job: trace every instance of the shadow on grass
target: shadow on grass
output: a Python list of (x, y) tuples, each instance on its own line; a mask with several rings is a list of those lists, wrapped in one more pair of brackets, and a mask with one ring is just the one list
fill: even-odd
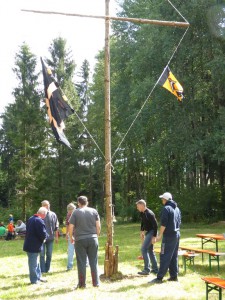
[[(15, 282), (15, 275), (11, 274), (13, 275), (0, 275), (0, 279), (14, 278), (13, 279)], [(19, 279), (27, 278), (30, 276), (27, 274), (22, 274), (21, 276), (21, 274), (17, 276), (16, 279), (21, 280)]]
[(112, 290), (109, 292), (115, 293), (126, 292), (130, 290), (134, 290), (139, 289), (144, 287), (145, 288), (151, 286), (151, 284), (150, 284), (148, 282), (138, 285), (132, 285), (134, 284), (127, 285), (123, 287), (121, 287), (117, 289)]
[[(43, 273), (43, 276), (47, 277), (45, 278), (53, 276), (56, 274), (67, 273), (66, 268), (65, 270), (61, 270), (48, 273)], [(11, 275), (0, 275), (0, 279), (8, 279), (13, 278), (13, 279), (15, 283), (15, 275), (13, 274)], [(29, 278), (29, 274), (28, 273), (26, 274), (21, 274), (16, 277), (16, 280), (19, 281), (22, 279), (27, 278)]]
[(38, 284), (37, 289), (35, 285), (34, 284), (35, 287), (36, 288), (31, 291), (26, 291), (26, 294), (20, 294), (20, 298), (18, 298), (18, 295), (10, 295), (10, 300), (19, 300), (17, 299), (30, 300), (31, 298), (31, 293), (33, 299), (40, 299), (38, 298), (44, 299), (48, 299), (56, 295), (63, 295), (67, 293), (73, 292), (72, 288), (63, 288), (59, 289), (51, 290), (45, 292), (43, 289), (44, 287), (40, 285), (40, 287)]

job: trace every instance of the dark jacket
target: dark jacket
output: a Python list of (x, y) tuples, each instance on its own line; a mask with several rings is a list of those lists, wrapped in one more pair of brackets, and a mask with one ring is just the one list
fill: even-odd
[(156, 237), (157, 235), (157, 229), (158, 225), (156, 220), (155, 215), (150, 209), (146, 208), (146, 210), (140, 214), (141, 216), (141, 231), (143, 231), (150, 232), (148, 231), (153, 230), (153, 236)]
[(164, 233), (162, 234), (167, 235), (171, 235), (176, 234), (179, 230), (180, 232), (181, 218), (181, 213), (178, 207), (176, 202), (172, 200), (168, 200), (170, 201), (167, 201), (161, 213), (161, 226), (162, 226), (166, 227)]
[(34, 216), (30, 217), (27, 223), (26, 234), (24, 243), (23, 250), (27, 252), (36, 253), (40, 252), (44, 241), (47, 237), (48, 236), (44, 222), (39, 216), (35, 214)]

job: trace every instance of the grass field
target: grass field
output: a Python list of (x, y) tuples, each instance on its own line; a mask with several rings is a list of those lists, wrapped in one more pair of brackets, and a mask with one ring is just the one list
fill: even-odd
[[(91, 284), (90, 271), (88, 267), (87, 272), (87, 288), (84, 290), (79, 290), (73, 291), (72, 289), (77, 283), (77, 278), (76, 261), (73, 272), (66, 272), (67, 257), (66, 242), (65, 238), (61, 237), (59, 243), (54, 245), (53, 258), (51, 272), (46, 275), (48, 282), (37, 285), (33, 285), (29, 284), (27, 258), (26, 253), (22, 251), (23, 240), (16, 240), (10, 241), (0, 240), (0, 299), (6, 299), (10, 300), (21, 299), (25, 300), (30, 299), (44, 300), (49, 299), (65, 300), (70, 299), (92, 299), (108, 300), (113, 299), (120, 300), (127, 299), (164, 299), (201, 300), (206, 298), (205, 284), (200, 278), (204, 276), (219, 276), (225, 278), (225, 259), (222, 255), (220, 259), (220, 272), (218, 273), (215, 262), (210, 272), (209, 268), (207, 255), (203, 264), (201, 260), (201, 255), (195, 258), (195, 267), (191, 266), (187, 266), (187, 271), (185, 274), (180, 258), (180, 267), (179, 282), (168, 282), (158, 285), (149, 285), (148, 282), (156, 276), (152, 275), (143, 278), (136, 273), (143, 269), (143, 261), (137, 260), (137, 256), (140, 255), (140, 249), (139, 224), (115, 224), (114, 244), (119, 246), (119, 270), (124, 276), (123, 280), (113, 282), (107, 281), (101, 282), (100, 288), (93, 288)], [(183, 225), (181, 232), (181, 245), (188, 245), (200, 248), (201, 244), (200, 238), (195, 237), (196, 233), (221, 233), (225, 232), (225, 224), (221, 223), (209, 225), (199, 225), (187, 224)], [(100, 274), (104, 274), (104, 247), (106, 240), (105, 226), (103, 226), (103, 231), (100, 238), (99, 264)], [(219, 252), (225, 252), (225, 241), (219, 241)], [(204, 247), (215, 250), (215, 244), (209, 243)], [(209, 299), (218, 299), (218, 294), (210, 294)], [(160, 247), (160, 243), (156, 243), (156, 247)]]

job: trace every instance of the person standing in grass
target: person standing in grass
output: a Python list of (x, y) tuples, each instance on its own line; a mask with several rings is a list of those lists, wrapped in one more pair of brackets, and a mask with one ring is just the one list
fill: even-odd
[[(141, 214), (141, 233), (140, 231), (142, 241), (143, 241), (141, 249), (142, 254), (144, 261), (144, 269), (137, 274), (141, 275), (148, 275), (151, 273), (149, 272), (157, 274), (158, 270), (157, 262), (156, 257), (154, 251), (153, 242), (154, 244), (156, 239), (157, 233), (157, 227), (158, 225), (156, 220), (155, 215), (146, 205), (146, 201), (142, 199), (136, 202), (137, 208), (137, 209)], [(150, 266), (150, 261), (151, 263), (151, 269)]]
[[(78, 284), (76, 288), (86, 288), (86, 262), (88, 257), (89, 262), (91, 270), (92, 282), (94, 287), (99, 287), (98, 261), (98, 237), (100, 233), (101, 227), (100, 222), (100, 218), (98, 213), (95, 209), (88, 207), (88, 200), (86, 196), (80, 196), (77, 201), (78, 207), (72, 214), (69, 223), (69, 230), (70, 242), (73, 243), (75, 238), (75, 248), (77, 264), (78, 274)], [(73, 231), (75, 235), (73, 238)]]
[(39, 256), (45, 240), (47, 239), (48, 235), (46, 229), (45, 224), (43, 220), (46, 216), (47, 212), (48, 212), (46, 208), (42, 207), (40, 207), (37, 213), (30, 217), (27, 223), (26, 233), (24, 242), (23, 249), (27, 254), (28, 258), (29, 274), (31, 284), (37, 284), (41, 281), (42, 282), (46, 282), (46, 279), (41, 278), (41, 271), (39, 263)]
[(166, 274), (169, 268), (170, 279), (169, 277), (168, 281), (178, 281), (178, 252), (180, 236), (181, 214), (180, 210), (178, 207), (176, 202), (172, 200), (172, 196), (170, 192), (166, 192), (158, 197), (162, 199), (162, 202), (164, 206), (161, 213), (161, 225), (158, 237), (157, 236), (157, 241), (162, 240), (160, 258), (160, 265), (158, 273), (156, 278), (149, 282), (150, 284), (155, 283), (162, 283), (163, 278)]
[(73, 203), (69, 203), (67, 206), (66, 226), (66, 237), (68, 244), (68, 250), (67, 248), (68, 254), (67, 267), (67, 271), (73, 270), (71, 269), (73, 268), (74, 252), (75, 252), (74, 243), (71, 243), (69, 235), (69, 221), (71, 216), (73, 212), (76, 208), (76, 207)]
[(58, 232), (59, 224), (57, 216), (54, 212), (50, 210), (50, 204), (48, 200), (43, 200), (41, 203), (43, 207), (45, 207), (48, 211), (48, 212), (44, 221), (48, 235), (48, 237), (44, 245), (43, 246), (40, 256), (40, 260), (41, 272), (45, 273), (49, 272), (51, 263), (53, 249), (54, 239), (54, 237), (57, 244), (58, 242)]
[(7, 226), (7, 235), (5, 239), (5, 240), (9, 241), (7, 240), (12, 240), (14, 237), (15, 230), (14, 226), (13, 221), (10, 221), (8, 225)]

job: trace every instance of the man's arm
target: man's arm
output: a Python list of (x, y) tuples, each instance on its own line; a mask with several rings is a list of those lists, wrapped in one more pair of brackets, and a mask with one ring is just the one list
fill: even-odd
[(69, 236), (71, 244), (74, 244), (74, 236), (73, 238), (74, 225), (73, 224), (69, 224), (68, 231), (69, 232)]
[(163, 234), (166, 228), (165, 226), (161, 226), (160, 229), (159, 234), (156, 239), (156, 242), (161, 240)]
[(58, 228), (59, 230), (59, 224), (58, 220), (57, 215), (55, 215), (56, 217), (55, 234), (55, 242), (58, 243), (59, 233)]
[(97, 234), (99, 237), (101, 230), (101, 225), (100, 220), (97, 220), (96, 223), (96, 228)]

